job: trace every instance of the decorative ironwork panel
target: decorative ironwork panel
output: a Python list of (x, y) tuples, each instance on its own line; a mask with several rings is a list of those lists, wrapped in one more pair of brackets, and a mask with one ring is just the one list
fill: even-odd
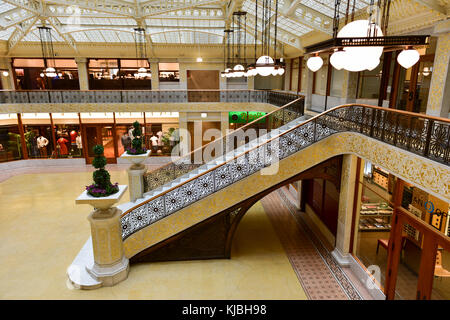
[(198, 199), (201, 199), (213, 193), (214, 191), (214, 173), (210, 172), (206, 174), (199, 177), (195, 180), (195, 187), (197, 191), (198, 197)]
[(214, 170), (215, 190), (217, 191), (233, 183), (233, 179), (229, 170), (229, 166), (225, 165), (223, 165)]
[(49, 103), (49, 92), (47, 91), (31, 91), (27, 94), (29, 94), (29, 99), (30, 103)]
[(448, 124), (435, 121), (432, 122), (431, 132), (429, 144), (429, 150), (428, 157), (434, 160), (441, 162), (448, 163), (450, 162), (449, 155), (449, 151), (450, 147), (449, 143), (450, 139), (450, 127)]
[(27, 93), (28, 92), (12, 91), (10, 93), (10, 103), (29, 103), (29, 99)]

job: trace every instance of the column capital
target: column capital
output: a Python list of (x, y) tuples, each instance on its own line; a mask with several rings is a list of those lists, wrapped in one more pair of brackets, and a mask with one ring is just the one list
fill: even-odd
[(435, 26), (433, 30), (433, 35), (439, 36), (441, 34), (450, 32), (450, 19), (448, 19), (446, 20), (441, 22), (435, 25)]
[(76, 56), (75, 61), (77, 64), (82, 63), (87, 63), (88, 59), (89, 58), (81, 57), (77, 57)]

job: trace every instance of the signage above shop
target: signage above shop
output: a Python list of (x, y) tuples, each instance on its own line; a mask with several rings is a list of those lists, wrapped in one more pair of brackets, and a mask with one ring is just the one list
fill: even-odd
[[(266, 115), (266, 113), (264, 112), (229, 112), (229, 123), (239, 123), (243, 124), (251, 122), (257, 119)], [(265, 119), (261, 119), (258, 123), (264, 123)]]

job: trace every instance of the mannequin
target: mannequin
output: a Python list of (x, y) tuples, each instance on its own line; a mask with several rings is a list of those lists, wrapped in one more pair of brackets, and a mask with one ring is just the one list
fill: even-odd
[(153, 135), (150, 139), (152, 146), (153, 152), (155, 152), (156, 153), (158, 149), (158, 144), (159, 138), (155, 135)]
[(161, 147), (163, 146), (162, 137), (163, 137), (163, 133), (162, 131), (158, 131), (156, 134), (158, 138), (158, 146)]
[(57, 139), (57, 143), (60, 149), (60, 155), (68, 155), (68, 149), (66, 144), (69, 141), (61, 136), (60, 136), (58, 140)]
[(41, 135), (39, 135), (37, 139), (37, 146), (41, 157), (47, 157), (47, 146), (49, 142), (48, 139)]
[(82, 139), (79, 131), (75, 140), (76, 140), (77, 149), (78, 148), (80, 151), (82, 148)]

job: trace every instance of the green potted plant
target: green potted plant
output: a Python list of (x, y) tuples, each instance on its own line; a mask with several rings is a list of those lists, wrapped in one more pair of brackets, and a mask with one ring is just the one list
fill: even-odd
[(126, 150), (120, 157), (126, 159), (134, 165), (133, 168), (136, 169), (141, 168), (141, 163), (145, 161), (146, 157), (148, 157), (151, 151), (146, 149), (143, 143), (143, 139), (141, 127), (138, 121), (136, 121), (132, 124), (134, 128), (132, 132), (133, 136), (133, 140), (131, 142), (131, 147)]
[(127, 188), (127, 185), (119, 185), (118, 183), (112, 184), (110, 178), (110, 174), (105, 168), (107, 163), (106, 159), (103, 155), (104, 149), (102, 145), (95, 145), (93, 149), (95, 156), (92, 165), (96, 169), (93, 173), (93, 177), (94, 183), (86, 187), (86, 189), (76, 200), (76, 204), (88, 204), (97, 209), (102, 210), (107, 210), (120, 199)]

